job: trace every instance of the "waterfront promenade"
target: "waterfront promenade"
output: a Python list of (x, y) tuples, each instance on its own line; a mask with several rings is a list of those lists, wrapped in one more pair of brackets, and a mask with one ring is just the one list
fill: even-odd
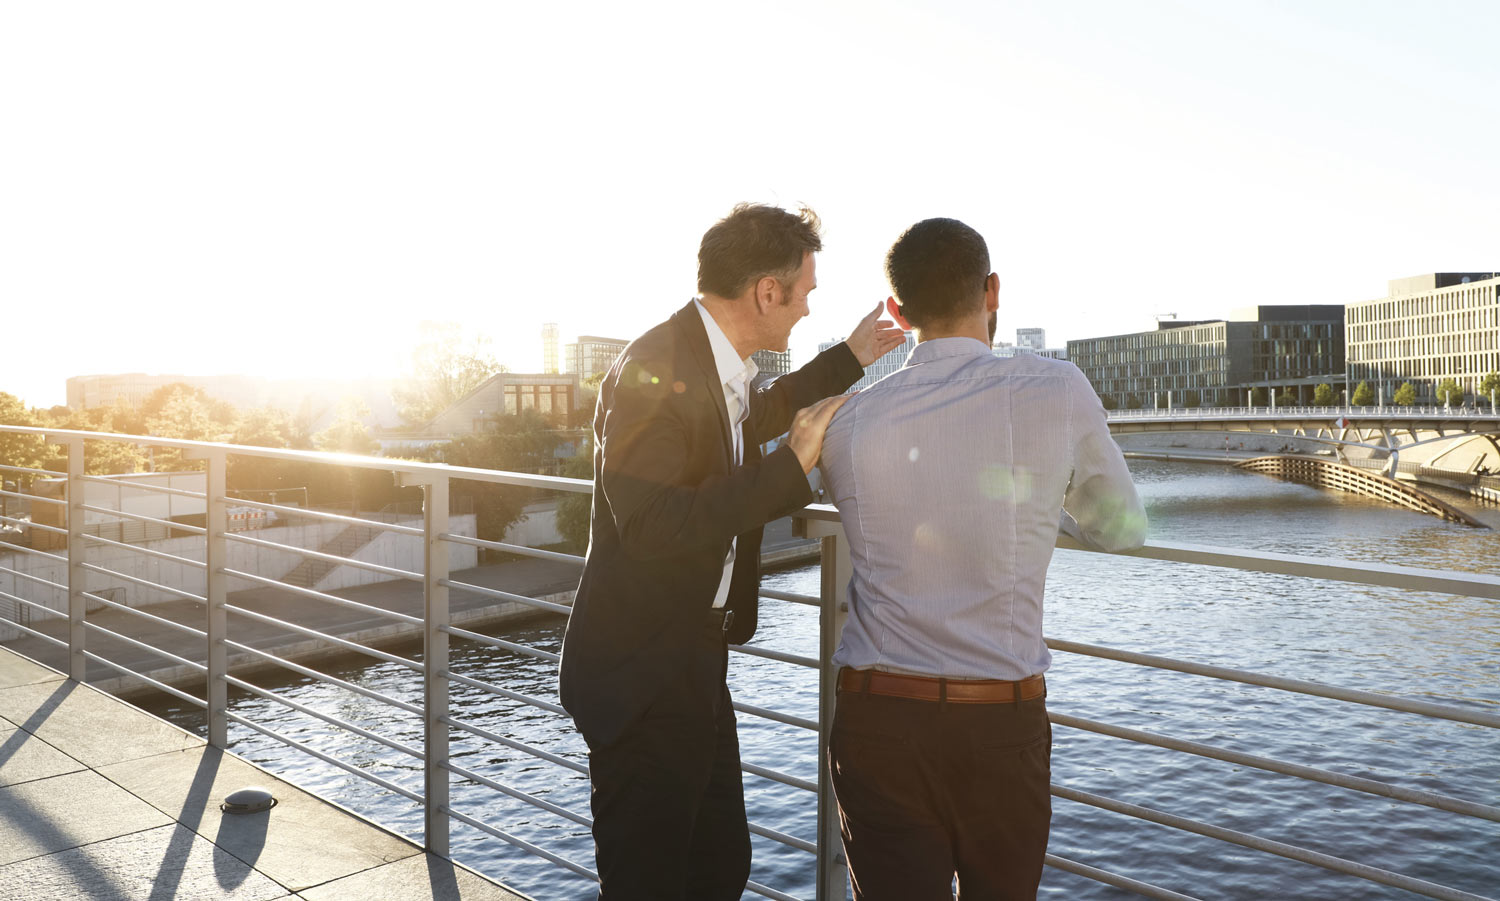
[[(0, 648), (0, 901), (34, 901), (41, 898), (146, 901), (229, 899), (233, 901), (369, 901), (526, 901), (525, 897), (273, 776), (240, 758), (91, 687), (67, 680), (63, 675)], [(224, 796), (251, 785), (269, 790), (279, 802), (270, 811), (232, 816), (219, 811)]]

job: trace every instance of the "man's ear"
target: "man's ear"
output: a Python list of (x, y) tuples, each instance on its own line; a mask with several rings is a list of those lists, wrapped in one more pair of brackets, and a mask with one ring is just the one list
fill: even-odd
[(1000, 285), (1000, 281), (997, 273), (991, 272), (987, 277), (985, 284), (985, 308), (986, 312), (996, 312), (998, 309), (998, 293)]
[(776, 278), (769, 276), (764, 276), (757, 281), (754, 290), (754, 298), (757, 312), (764, 313), (781, 302), (782, 286)]
[(902, 314), (902, 308), (893, 296), (887, 298), (886, 305), (886, 309), (892, 318), (903, 330), (910, 331), (914, 329)]

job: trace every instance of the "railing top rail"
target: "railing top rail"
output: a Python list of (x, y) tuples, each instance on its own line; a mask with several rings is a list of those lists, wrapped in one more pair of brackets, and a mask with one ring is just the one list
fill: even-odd
[(270, 459), (348, 466), (413, 475), (419, 483), (423, 476), (436, 476), (584, 493), (592, 490), (592, 481), (541, 475), (502, 472), (398, 459), (316, 451), (261, 447), (122, 434), (19, 426), (0, 425), (0, 431), (41, 436), (51, 444), (77, 439), (124, 442), (148, 446), (252, 456)]

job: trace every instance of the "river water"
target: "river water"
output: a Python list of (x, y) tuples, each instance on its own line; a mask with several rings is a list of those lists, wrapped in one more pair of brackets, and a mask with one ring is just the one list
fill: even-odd
[[(1493, 601), (1059, 551), (1048, 576), (1046, 633), (1052, 637), (1493, 711), (1500, 710), (1500, 607)], [(1489, 804), (1500, 804), (1500, 733), (1488, 729), (1057, 652), (1048, 680), (1050, 710)], [(1053, 777), (1057, 784), (1334, 855), (1483, 895), (1500, 895), (1500, 825), (1066, 728), (1054, 730)], [(1210, 465), (1133, 461), (1130, 466), (1148, 506), (1151, 539), (1492, 574), (1500, 573), (1500, 531), (1476, 530), (1364, 499)], [(1205, 899), (1395, 899), (1413, 895), (1266, 854), (1057, 798), (1050, 852)], [(415, 803), (232, 724), (232, 749), (288, 779), (420, 840), (422, 817)], [(420, 793), (419, 762), (256, 696), (231, 700), (235, 712)], [(590, 882), (463, 824), (454, 823), (454, 857), (542, 901), (593, 897)], [(578, 812), (589, 812), (586, 778), (530, 756), (456, 731), (454, 762)], [(593, 849), (586, 828), (474, 784), (454, 781), (455, 808), (590, 867)], [(458, 717), (582, 763), (586, 750), (566, 718), (455, 684), (452, 705)], [(735, 655), (729, 680), (736, 700), (816, 719), (817, 699), (812, 671), (786, 663)], [(420, 722), (372, 701), (301, 677), (260, 681), (291, 699), (419, 747)], [(740, 714), (743, 760), (816, 781), (816, 737), (811, 731)], [(547, 662), (459, 642), (453, 650), (453, 671), (555, 702), (555, 667)], [(806, 791), (747, 774), (745, 784), (751, 822), (815, 841), (815, 797)], [(804, 899), (814, 896), (813, 856), (756, 836), (752, 880)], [(818, 620), (814, 608), (765, 600), (756, 644), (816, 657)], [(335, 676), (420, 704), (421, 685), (408, 669), (354, 661)], [(1040, 896), (1054, 899), (1126, 899), (1135, 895), (1049, 867)], [(765, 586), (816, 595), (817, 567), (768, 574)], [(509, 639), (556, 652), (561, 621), (506, 632)], [(201, 716), (163, 703), (154, 712), (201, 730)], [(1500, 508), (1460, 504), (1500, 527)]]

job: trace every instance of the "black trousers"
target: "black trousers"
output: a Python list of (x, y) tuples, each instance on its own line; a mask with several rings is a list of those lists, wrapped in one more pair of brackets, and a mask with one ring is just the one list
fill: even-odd
[(601, 901), (739, 901), (749, 876), (751, 850), (746, 818), (735, 717), (726, 683), (727, 648), (722, 630), (705, 630), (703, 646), (693, 655), (686, 678), (668, 688), (620, 739), (607, 747), (590, 749), (591, 800)]
[(838, 696), (828, 753), (841, 828), (856, 901), (952, 901), (955, 875), (962, 901), (1034, 899), (1039, 884), (1050, 824), (1050, 764), (1051, 732), (1044, 699), (996, 704), (956, 704), (844, 692)]

